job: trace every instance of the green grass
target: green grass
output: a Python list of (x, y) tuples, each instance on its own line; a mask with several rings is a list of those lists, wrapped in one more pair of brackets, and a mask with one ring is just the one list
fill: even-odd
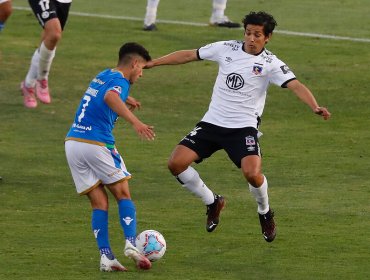
[[(242, 31), (164, 24), (160, 24), (158, 33), (141, 32), (142, 22), (81, 17), (71, 15), (54, 61), (50, 77), (53, 103), (47, 106), (41, 104), (34, 110), (24, 109), (18, 87), (27, 71), (31, 56), (39, 41), (40, 28), (31, 12), (15, 10), (0, 38), (0, 176), (4, 177), (0, 183), (0, 279), (278, 279), (368, 279), (370, 212), (369, 202), (370, 138), (368, 67), (370, 60), (369, 43), (297, 37), (275, 34), (268, 48), (285, 61), (300, 79), (312, 89), (320, 103), (328, 107), (334, 116), (326, 123), (309, 111), (291, 92), (274, 87), (270, 88), (261, 129), (264, 133), (261, 142), (264, 156), (263, 169), (269, 181), (270, 201), (276, 212), (279, 236), (270, 245), (261, 238), (255, 203), (239, 170), (234, 167), (223, 151), (196, 167), (203, 179), (213, 190), (226, 195), (227, 203), (219, 228), (211, 235), (204, 230), (205, 209), (201, 202), (182, 189), (167, 171), (166, 161), (174, 146), (190, 130), (206, 111), (218, 66), (210, 62), (199, 62), (181, 66), (163, 67), (145, 71), (143, 77), (132, 89), (131, 93), (142, 102), (143, 108), (137, 114), (142, 120), (155, 126), (157, 138), (154, 142), (141, 141), (127, 124), (120, 120), (115, 129), (117, 144), (133, 177), (130, 183), (132, 195), (137, 207), (138, 231), (153, 228), (163, 233), (168, 245), (167, 254), (148, 271), (137, 271), (132, 263), (123, 256), (122, 232), (119, 225), (116, 205), (112, 200), (110, 222), (111, 243), (116, 255), (131, 271), (124, 274), (106, 274), (98, 272), (99, 257), (90, 227), (90, 207), (86, 198), (77, 196), (65, 159), (63, 141), (79, 101), (91, 78), (101, 70), (115, 65), (118, 49), (123, 42), (136, 41), (148, 47), (153, 58), (180, 49), (196, 48), (212, 41), (242, 38)], [(276, 15), (280, 29), (355, 37), (370, 38), (369, 23), (369, 5), (366, 0), (346, 1), (259, 1), (251, 3), (240, 0), (229, 1), (227, 13), (231, 18), (237, 20), (250, 10), (267, 10)], [(146, 1), (112, 1), (82, 0), (73, 2), (72, 11), (143, 17)], [(159, 19), (208, 22), (210, 14), (210, 1), (186, 1), (195, 9), (191, 11), (185, 2), (162, 0), (159, 9)], [(25, 1), (15, 0), (14, 6), (26, 6)]]

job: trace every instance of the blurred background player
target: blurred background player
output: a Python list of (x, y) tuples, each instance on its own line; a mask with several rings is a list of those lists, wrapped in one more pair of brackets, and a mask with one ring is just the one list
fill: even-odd
[(217, 62), (219, 66), (218, 75), (215, 82), (209, 109), (193, 130), (180, 141), (173, 151), (168, 162), (168, 168), (182, 186), (200, 198), (207, 207), (207, 215), (206, 230), (211, 233), (217, 226), (219, 222), (219, 215), (225, 204), (224, 198), (212, 192), (201, 179), (197, 171), (190, 165), (194, 162), (199, 163), (217, 151), (223, 149), (236, 166), (240, 168), (257, 203), (257, 210), (263, 236), (267, 242), (271, 242), (275, 239), (276, 233), (274, 214), (269, 205), (268, 188), (267, 180), (262, 171), (262, 162), (261, 151), (258, 139), (258, 129), (265, 104), (267, 89), (271, 83), (281, 87), (290, 89), (303, 102), (311, 108), (312, 112), (321, 116), (326, 120), (330, 117), (329, 111), (324, 107), (320, 107), (310, 90), (298, 80), (288, 66), (265, 48), (272, 35), (276, 22), (272, 16), (263, 12), (252, 12), (244, 17), (244, 41), (233, 40), (216, 42), (202, 47), (198, 49), (177, 51), (149, 62), (147, 68), (163, 65), (176, 65), (204, 59)]
[(48, 84), (48, 77), (52, 62), (55, 56), (56, 47), (62, 36), (62, 33), (68, 18), (69, 11), (72, 0), (29, 0), (29, 3), (35, 15), (43, 29), (41, 36), (41, 44), (34, 52), (28, 72), (25, 79), (21, 84), (21, 89), (24, 100), (24, 106), (28, 108), (35, 108), (37, 104), (36, 96), (43, 103), (47, 104), (51, 102), (50, 92)]
[(92, 229), (101, 255), (100, 264), (100, 271), (126, 271), (114, 256), (110, 246), (108, 231), (108, 197), (106, 188), (112, 193), (118, 205), (119, 217), (126, 241), (124, 252), (126, 256), (133, 259), (138, 267), (142, 269), (147, 269), (151, 268), (151, 262), (135, 248), (136, 228), (136, 209), (130, 195), (128, 180), (131, 176), (115, 146), (115, 141), (112, 131), (118, 116), (122, 117), (131, 124), (139, 136), (148, 140), (154, 140), (154, 128), (143, 123), (130, 111), (125, 102), (136, 108), (137, 101), (128, 95), (130, 87), (142, 74), (143, 68), (151, 58), (147, 50), (139, 44), (133, 43), (126, 43), (119, 49), (119, 58), (116, 69), (107, 69), (98, 74), (91, 82), (83, 97), (75, 115), (74, 121), (65, 139), (65, 149), (67, 159), (77, 191), (81, 195), (87, 195), (92, 207)]
[(0, 32), (1, 32), (5, 25), (6, 20), (8, 19), (12, 12), (12, 7), (11, 0), (0, 0)]
[[(228, 17), (223, 14), (226, 8), (227, 0), (213, 0), (212, 5), (212, 14), (210, 20), (210, 25), (214, 26), (223, 27), (234, 28), (238, 28), (242, 26), (238, 23), (231, 22)], [(152, 31), (157, 29), (155, 24), (157, 15), (157, 10), (160, 0), (147, 0), (146, 15), (145, 15), (143, 31)]]

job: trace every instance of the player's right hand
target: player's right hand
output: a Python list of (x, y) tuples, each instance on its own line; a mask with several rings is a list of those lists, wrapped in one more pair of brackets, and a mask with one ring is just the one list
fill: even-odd
[(149, 140), (150, 141), (155, 139), (155, 135), (154, 128), (153, 126), (147, 125), (143, 123), (141, 123), (137, 125), (136, 124), (135, 129), (136, 131), (139, 136), (143, 139)]

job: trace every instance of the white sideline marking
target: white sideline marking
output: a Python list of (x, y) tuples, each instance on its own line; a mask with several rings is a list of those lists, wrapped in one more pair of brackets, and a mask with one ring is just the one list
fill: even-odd
[[(361, 42), (370, 43), (370, 38), (362, 38), (348, 37), (332, 35), (313, 33), (297, 32), (293, 31), (281, 30), (275, 30), (274, 33), (296, 36), (309, 37), (327, 39), (338, 40), (342, 40), (356, 42)], [(122, 20), (143, 21), (143, 18), (126, 16), (119, 16), (99, 14), (88, 13), (80, 12), (76, 12), (70, 11), (69, 14), (72, 15), (84, 17), (88, 17), (108, 19), (118, 19)], [(196, 26), (205, 27), (210, 25), (206, 23), (188, 22), (184, 21), (168, 20), (162, 20), (158, 19), (157, 22), (162, 23), (178, 25)], [(16, 10), (23, 10), (30, 11), (30, 8), (24, 7), (14, 6), (13, 9)]]

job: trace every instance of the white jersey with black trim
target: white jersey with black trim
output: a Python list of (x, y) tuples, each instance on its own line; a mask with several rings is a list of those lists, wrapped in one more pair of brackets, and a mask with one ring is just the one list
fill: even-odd
[(266, 92), (270, 83), (283, 87), (289, 81), (295, 79), (294, 73), (289, 69), (287, 65), (270, 52), (265, 49), (258, 55), (253, 55), (246, 53), (243, 49), (243, 41), (229, 40), (231, 41), (222, 41), (209, 44), (198, 49), (198, 57), (202, 59), (218, 62), (219, 66), (218, 75), (215, 82), (211, 101), (208, 110), (204, 116), (202, 121), (223, 127), (230, 128), (253, 127), (257, 128), (258, 118), (262, 115), (266, 98)]

